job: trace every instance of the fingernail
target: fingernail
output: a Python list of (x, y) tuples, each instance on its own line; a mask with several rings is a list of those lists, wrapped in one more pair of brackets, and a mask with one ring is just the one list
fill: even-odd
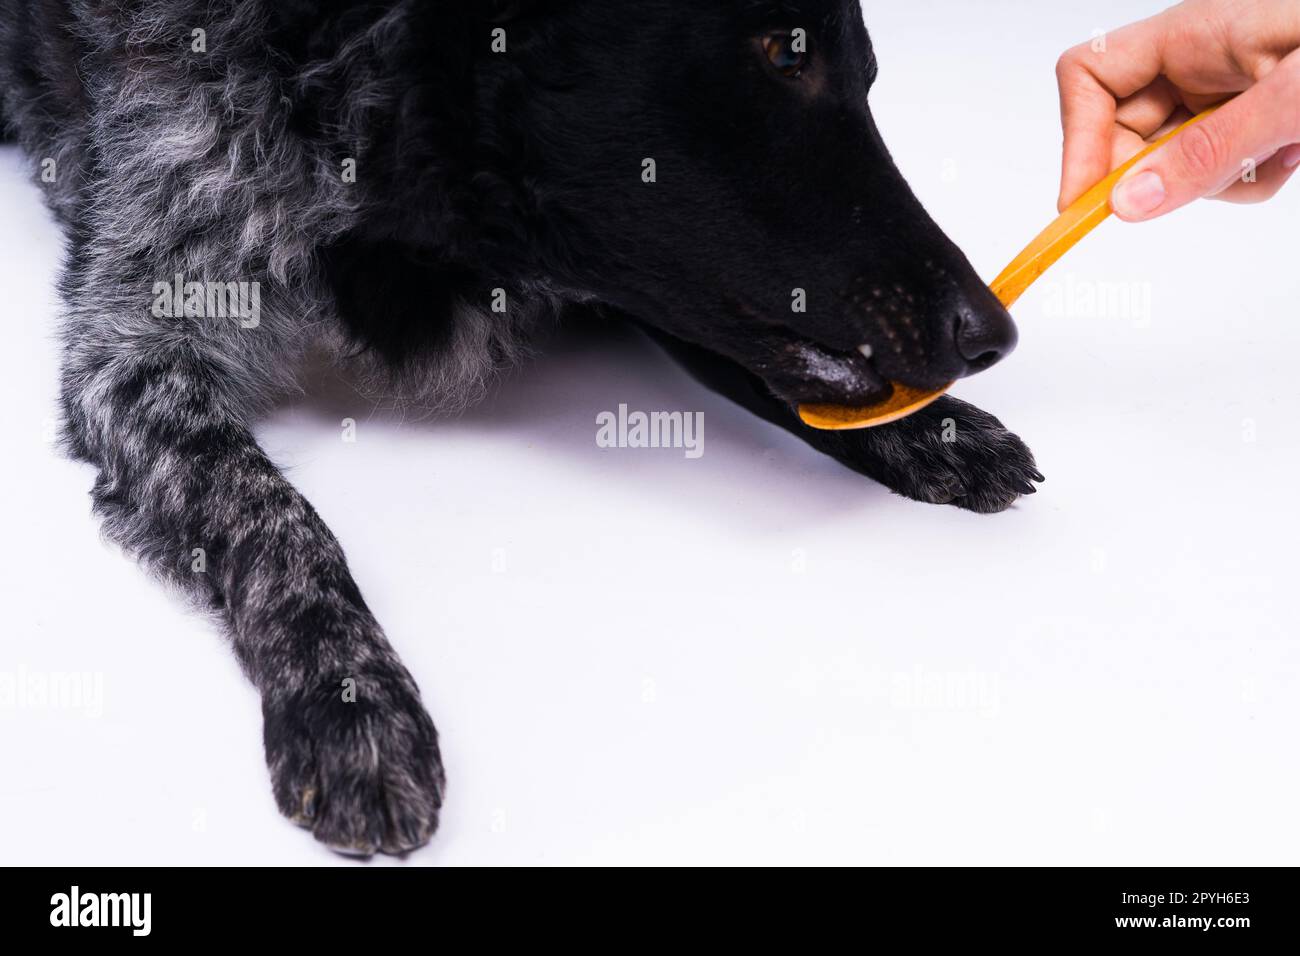
[(1300, 144), (1288, 146), (1283, 152), (1281, 158), (1282, 166), (1286, 169), (1292, 169), (1300, 164)]
[(1162, 178), (1156, 172), (1146, 171), (1121, 181), (1113, 192), (1111, 202), (1113, 210), (1121, 219), (1132, 220), (1141, 219), (1154, 212), (1162, 205), (1168, 196)]

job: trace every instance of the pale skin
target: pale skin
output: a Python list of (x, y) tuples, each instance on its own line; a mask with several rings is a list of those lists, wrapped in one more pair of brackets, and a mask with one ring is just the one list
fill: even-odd
[(1225, 103), (1215, 114), (1188, 130), (1134, 167), (1117, 186), (1110, 200), (1117, 217), (1134, 223), (1160, 217), (1202, 197), (1245, 203), (1261, 202), (1275, 196), (1300, 166), (1300, 0), (1188, 0), (1153, 17), (1066, 51), (1057, 67), (1065, 139), (1059, 208), (1063, 209), (1153, 139), (1214, 104)]

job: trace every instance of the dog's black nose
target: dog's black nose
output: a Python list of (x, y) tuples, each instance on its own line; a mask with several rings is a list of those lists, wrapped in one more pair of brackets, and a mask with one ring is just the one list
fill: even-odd
[(955, 329), (956, 350), (968, 365), (968, 374), (985, 370), (1010, 354), (1018, 343), (1018, 331), (1007, 310), (988, 287), (981, 285), (962, 296), (957, 308), (957, 321)]

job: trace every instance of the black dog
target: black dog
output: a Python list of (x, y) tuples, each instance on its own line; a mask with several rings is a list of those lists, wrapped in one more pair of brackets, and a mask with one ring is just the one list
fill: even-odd
[(516, 3), (463, 0), (120, 0), (0, 0), (0, 109), (26, 150), (70, 242), (62, 285), (63, 391), (67, 446), (99, 469), (94, 502), (113, 537), (218, 610), (263, 701), (267, 758), (279, 807), (329, 845), (349, 852), (400, 852), (424, 843), (435, 828), (444, 785), (435, 732), (414, 683), (369, 612), (330, 531), (257, 446), (249, 424), (294, 378), (300, 355), (319, 343), (445, 408), (472, 401), (543, 317), (572, 304), (641, 322), (701, 379), (851, 467), (910, 497), (992, 513), (1041, 481), (1028, 449), (989, 415), (948, 397), (892, 427), (835, 435), (805, 429), (792, 411), (797, 402), (869, 403), (887, 394), (890, 380), (928, 388), (986, 367), (1014, 346), (1015, 330), (998, 301), (915, 200), (884, 147), (866, 103), (876, 64), (856, 0), (562, 0)]

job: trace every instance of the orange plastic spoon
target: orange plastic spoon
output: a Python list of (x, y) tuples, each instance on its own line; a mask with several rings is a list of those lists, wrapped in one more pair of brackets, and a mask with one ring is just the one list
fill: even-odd
[[(1118, 181), (1138, 162), (1191, 126), (1211, 115), (1219, 107), (1214, 107), (1198, 115), (1148, 146), (1090, 189), (1030, 243), (991, 284), (991, 288), (1005, 307), (1010, 308), (1037, 279), (1085, 236), (1111, 215), (1110, 197)], [(936, 390), (924, 390), (895, 383), (889, 398), (873, 406), (853, 407), (817, 404), (800, 406), (799, 415), (805, 424), (820, 430), (847, 430), (875, 427), (899, 420), (925, 407), (946, 393), (953, 383)]]

